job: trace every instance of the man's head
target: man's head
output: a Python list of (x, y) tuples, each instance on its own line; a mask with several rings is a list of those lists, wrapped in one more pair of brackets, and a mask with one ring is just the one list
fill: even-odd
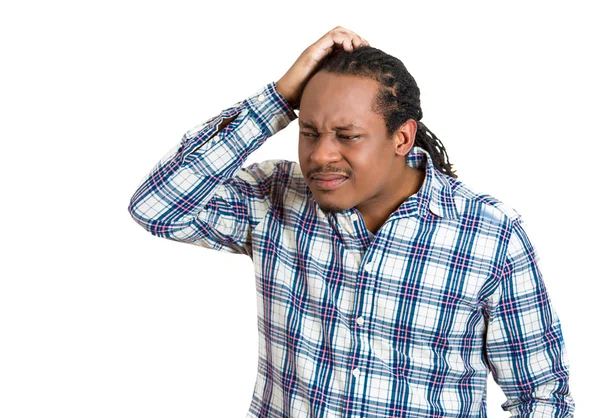
[(391, 183), (401, 171), (405, 156), (412, 148), (416, 126), (415, 121), (411, 119), (389, 139), (384, 118), (372, 110), (372, 104), (380, 84), (372, 79), (349, 75), (341, 75), (321, 70), (312, 77), (305, 87), (300, 105), (298, 150), (301, 169), (306, 180), (321, 208), (326, 211), (335, 211), (347, 209), (363, 203), (374, 203), (383, 198), (393, 196), (398, 190), (398, 184)]
[[(404, 158), (415, 144), (427, 150), (440, 171), (455, 177), (442, 144), (420, 121), (422, 117), (419, 88), (400, 60), (372, 47), (361, 47), (351, 52), (338, 49), (323, 59), (305, 86), (301, 96), (299, 111), (299, 125), (300, 131), (298, 147), (300, 164), (303, 175), (320, 207), (326, 211), (343, 210), (361, 205), (370, 206), (394, 199), (401, 189), (403, 181), (410, 174)], [(343, 177), (335, 181), (334, 175)]]

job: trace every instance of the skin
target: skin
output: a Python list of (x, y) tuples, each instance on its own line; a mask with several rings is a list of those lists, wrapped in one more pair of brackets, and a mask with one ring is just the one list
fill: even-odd
[[(406, 156), (413, 147), (417, 126), (413, 119), (407, 120), (388, 140), (384, 118), (373, 111), (371, 107), (379, 86), (377, 81), (363, 77), (335, 74), (320, 70), (307, 83), (302, 93), (299, 110), (299, 131), (298, 154), (302, 174), (320, 208), (325, 212), (340, 211), (355, 207), (360, 211), (369, 231), (375, 233), (393, 212), (410, 196), (418, 192), (423, 183), (425, 172), (406, 165)], [(345, 173), (349, 178), (336, 190), (319, 190), (311, 176), (316, 173)], [(357, 125), (361, 129), (337, 130), (334, 128), (349, 124)], [(317, 130), (305, 127), (305, 122), (313, 125)], [(343, 137), (361, 135), (352, 139)]]

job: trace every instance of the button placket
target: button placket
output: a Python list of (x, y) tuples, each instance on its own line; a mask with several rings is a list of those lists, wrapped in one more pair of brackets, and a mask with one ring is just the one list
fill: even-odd
[(350, 216), (351, 223), (349, 226), (352, 230), (352, 235), (355, 237), (360, 237), (360, 234), (361, 228), (359, 215), (353, 212)]

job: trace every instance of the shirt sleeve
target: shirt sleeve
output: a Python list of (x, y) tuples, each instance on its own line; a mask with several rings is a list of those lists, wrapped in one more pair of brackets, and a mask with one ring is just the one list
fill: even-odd
[[(262, 220), (270, 205), (270, 193), (279, 160), (269, 160), (242, 168), (247, 156), (262, 145), (266, 139), (285, 127), (297, 117), (289, 103), (277, 92), (275, 82), (271, 82), (249, 97), (224, 110), (218, 115), (186, 132), (178, 144), (167, 153), (142, 180), (130, 200), (128, 211), (134, 220), (153, 235), (160, 237), (213, 249), (252, 256), (251, 231)], [(218, 133), (214, 135), (223, 119), (236, 117)]]
[(569, 389), (569, 363), (566, 353), (559, 319), (550, 301), (539, 266), (539, 256), (523, 228), (524, 224), (520, 215), (514, 222), (512, 233), (509, 241), (501, 279), (490, 310), (488, 314), (486, 352), (488, 363), (494, 379), (500, 386), (507, 398), (502, 408), (511, 413), (511, 417), (527, 418), (540, 417), (573, 417), (574, 402)]

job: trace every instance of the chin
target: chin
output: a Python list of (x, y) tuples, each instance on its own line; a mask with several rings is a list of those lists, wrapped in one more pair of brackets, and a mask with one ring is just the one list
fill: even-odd
[(344, 206), (335, 203), (327, 202), (322, 202), (318, 200), (317, 201), (317, 202), (321, 210), (326, 213), (331, 212), (340, 212), (349, 209)]

